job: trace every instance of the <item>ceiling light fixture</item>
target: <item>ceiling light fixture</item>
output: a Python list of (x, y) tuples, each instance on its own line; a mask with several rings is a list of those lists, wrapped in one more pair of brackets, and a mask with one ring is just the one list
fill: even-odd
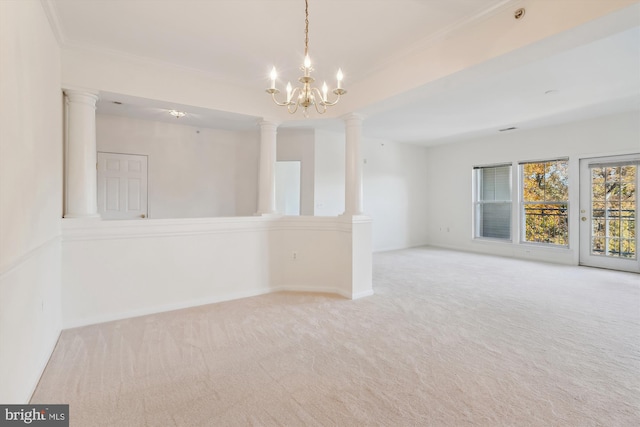
[(286, 101), (280, 102), (275, 98), (279, 91), (275, 86), (277, 76), (277, 72), (274, 65), (270, 75), (271, 81), (271, 87), (265, 91), (271, 95), (273, 100), (278, 106), (286, 106), (289, 113), (294, 114), (301, 106), (305, 117), (308, 117), (308, 108), (313, 105), (318, 113), (321, 114), (326, 113), (327, 107), (335, 105), (346, 92), (342, 87), (343, 74), (340, 68), (338, 69), (337, 76), (337, 88), (331, 92), (338, 97), (333, 101), (329, 101), (328, 96), (328, 87), (325, 81), (321, 90), (310, 85), (316, 80), (309, 75), (313, 70), (308, 52), (308, 29), (309, 25), (308, 12), (308, 0), (305, 0), (305, 35), (304, 60), (303, 65), (299, 68), (303, 71), (303, 75), (298, 80), (303, 86), (292, 88), (290, 81), (286, 87), (287, 94)]
[(168, 113), (177, 118), (180, 118), (186, 116), (186, 113), (182, 111), (174, 110), (172, 110)]

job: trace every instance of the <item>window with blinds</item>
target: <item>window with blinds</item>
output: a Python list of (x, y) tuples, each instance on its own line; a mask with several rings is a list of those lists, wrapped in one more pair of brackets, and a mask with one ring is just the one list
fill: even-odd
[(485, 167), (474, 167), (475, 186), (474, 211), (475, 229), (474, 233), (476, 238), (491, 238), (507, 240), (511, 240), (511, 213), (512, 209), (511, 192), (511, 164)]

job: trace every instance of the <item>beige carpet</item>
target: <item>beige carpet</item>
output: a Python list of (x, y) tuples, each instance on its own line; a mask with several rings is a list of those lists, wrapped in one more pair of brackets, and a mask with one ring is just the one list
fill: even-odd
[(640, 426), (640, 276), (629, 273), (545, 264), (424, 248), (376, 254), (374, 258), (374, 296), (355, 301), (324, 295), (280, 293), (64, 331), (33, 398), (32, 403), (70, 403), (71, 426), (563, 426)]

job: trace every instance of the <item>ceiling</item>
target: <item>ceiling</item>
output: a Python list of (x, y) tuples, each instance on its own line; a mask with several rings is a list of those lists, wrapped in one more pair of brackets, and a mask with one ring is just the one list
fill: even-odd
[[(572, 31), (503, 57), (463, 70), (401, 94), (374, 100), (358, 110), (365, 115), (364, 132), (369, 137), (428, 145), (491, 134), (508, 127), (527, 128), (640, 109), (640, 20), (639, 16), (634, 26), (627, 25), (596, 39), (584, 37), (585, 42), (576, 42), (580, 31)], [(269, 70), (274, 64), (282, 75), (297, 76), (304, 45), (304, 2), (300, 0), (44, 0), (64, 49), (83, 49), (138, 56), (151, 60), (203, 71), (222, 82), (248, 88), (264, 95)], [(524, 2), (513, 0), (309, 0), (309, 48), (316, 76), (333, 76), (339, 65), (345, 72), (345, 84), (347, 88), (396, 63), (427, 41), (444, 34), (450, 34), (503, 8), (514, 8)], [(122, 115), (155, 120), (177, 120), (165, 113), (170, 109), (188, 111), (187, 117), (179, 119), (181, 124), (232, 130), (255, 129), (256, 117), (140, 98), (114, 93), (102, 93), (97, 113)], [(283, 125), (332, 128), (341, 125), (338, 120), (312, 120)]]

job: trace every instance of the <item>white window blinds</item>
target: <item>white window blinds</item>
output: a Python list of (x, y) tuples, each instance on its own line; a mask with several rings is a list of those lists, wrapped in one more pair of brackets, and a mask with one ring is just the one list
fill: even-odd
[(475, 237), (481, 237), (511, 240), (511, 165), (497, 165), (499, 166), (481, 167), (475, 167), (474, 170), (476, 182), (475, 207)]

